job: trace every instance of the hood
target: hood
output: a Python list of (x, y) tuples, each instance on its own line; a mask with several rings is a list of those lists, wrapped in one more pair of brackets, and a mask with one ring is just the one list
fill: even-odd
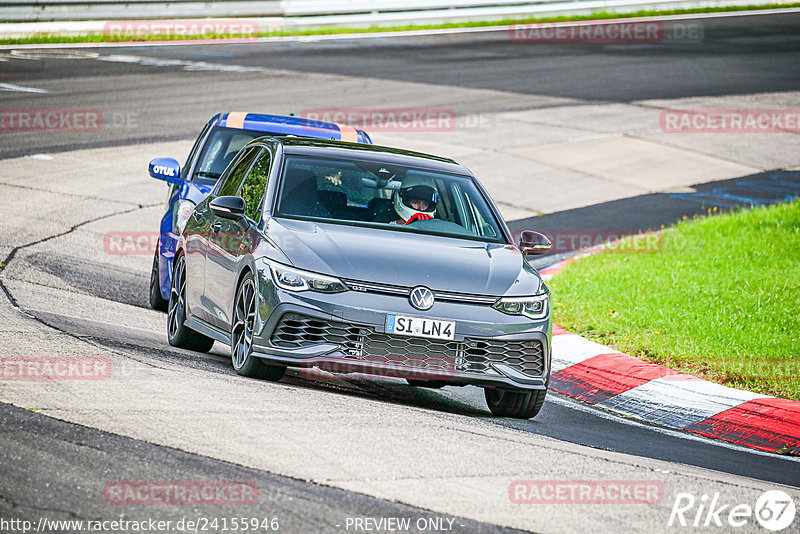
[(541, 279), (516, 248), (511, 245), (473, 241), (462, 239), (335, 224), (281, 219), (271, 219), (268, 224), (267, 232), (295, 267), (340, 278), (410, 287), (424, 285), (434, 290), (494, 296), (513, 295), (519, 296), (535, 294), (540, 291)]

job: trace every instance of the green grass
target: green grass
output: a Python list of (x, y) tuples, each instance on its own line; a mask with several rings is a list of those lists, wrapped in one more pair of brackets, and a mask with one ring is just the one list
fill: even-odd
[[(297, 30), (287, 30), (259, 33), (257, 37), (293, 36), (404, 31), (450, 28), (499, 26), (503, 25), (615, 19), (638, 17), (649, 17), (673, 15), (757, 10), (800, 7), (800, 3), (789, 3), (787, 4), (763, 4), (667, 10), (644, 10), (628, 13), (620, 13), (601, 11), (588, 15), (545, 17), (535, 17), (519, 19), (507, 19), (496, 21), (482, 21), (438, 24), (432, 25), (408, 25), (387, 27), (379, 26), (360, 28), (325, 27)], [(125, 36), (100, 33), (89, 33), (75, 36), (49, 35), (38, 35), (19, 38), (0, 38), (0, 45), (21, 45), (25, 44), (129, 42), (211, 39), (232, 37), (228, 35), (182, 35), (178, 36), (144, 35), (132, 38)]]
[(800, 199), (790, 203), (687, 220), (663, 231), (660, 251), (639, 254), (603, 253), (581, 259), (554, 277), (551, 284), (556, 322), (567, 329), (646, 360), (734, 387), (800, 401)]

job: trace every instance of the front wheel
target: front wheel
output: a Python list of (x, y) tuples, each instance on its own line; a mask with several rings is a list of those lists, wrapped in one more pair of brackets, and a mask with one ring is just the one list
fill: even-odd
[(507, 417), (523, 419), (529, 419), (535, 417), (540, 411), (546, 396), (547, 390), (517, 391), (487, 388), (484, 388), (486, 401), (489, 408), (493, 415), (500, 417)]
[(237, 291), (235, 300), (234, 317), (231, 336), (231, 349), (232, 363), (235, 371), (242, 376), (278, 381), (285, 375), (286, 367), (265, 364), (261, 359), (252, 355), (252, 343), (255, 326), (256, 306), (257, 298), (253, 274), (247, 273), (243, 279)]
[(186, 314), (186, 283), (185, 260), (183, 256), (179, 256), (175, 262), (168, 312), (167, 331), (169, 344), (176, 347), (202, 352), (208, 352), (212, 347), (214, 343), (213, 339), (194, 331), (185, 326)]
[(159, 260), (158, 245), (154, 255), (153, 265), (151, 271), (149, 291), (149, 302), (151, 307), (155, 310), (164, 312), (168, 311), (168, 301), (162, 297), (160, 287), (159, 264)]

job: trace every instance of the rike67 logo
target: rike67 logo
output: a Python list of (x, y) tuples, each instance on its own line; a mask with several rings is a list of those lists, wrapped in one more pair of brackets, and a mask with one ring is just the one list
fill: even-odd
[(722, 501), (718, 492), (711, 496), (704, 494), (699, 497), (689, 493), (677, 493), (668, 522), (668, 527), (684, 527), (705, 528), (722, 527), (727, 531), (743, 527), (748, 532), (757, 530), (756, 524), (771, 532), (797, 532), (797, 528), (789, 529), (796, 517), (796, 507), (793, 498), (783, 490), (770, 490), (762, 494), (756, 501), (754, 507), (747, 503), (730, 504)]

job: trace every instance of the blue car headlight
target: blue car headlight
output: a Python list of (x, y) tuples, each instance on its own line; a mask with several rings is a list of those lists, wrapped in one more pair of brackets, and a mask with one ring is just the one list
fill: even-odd
[(284, 290), (296, 292), (307, 291), (315, 291), (325, 293), (335, 293), (347, 291), (347, 287), (337, 278), (298, 269), (268, 260), (264, 260), (270, 270), (273, 280), (276, 285)]
[(509, 297), (501, 298), (498, 302), (493, 305), (494, 308), (504, 313), (511, 315), (519, 315), (538, 320), (547, 317), (549, 310), (549, 293), (527, 297)]

